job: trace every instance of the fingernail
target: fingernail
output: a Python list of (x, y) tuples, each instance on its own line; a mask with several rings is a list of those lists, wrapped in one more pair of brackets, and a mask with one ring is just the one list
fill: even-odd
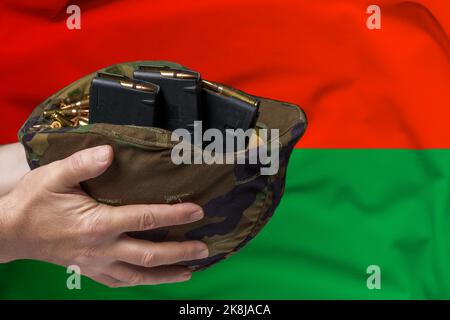
[(204, 215), (203, 210), (198, 210), (191, 214), (189, 218), (190, 218), (190, 221), (196, 221), (202, 219)]
[(199, 259), (207, 258), (209, 255), (209, 251), (207, 246), (204, 248), (203, 248), (196, 253), (196, 258)]
[(101, 146), (103, 147), (98, 147), (95, 151), (95, 158), (97, 162), (102, 163), (106, 162), (108, 160), (110, 152), (109, 149), (109, 147), (105, 146)]

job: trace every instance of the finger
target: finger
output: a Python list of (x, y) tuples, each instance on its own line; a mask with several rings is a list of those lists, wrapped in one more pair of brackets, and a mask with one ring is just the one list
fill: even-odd
[(107, 214), (110, 221), (112, 232), (116, 232), (118, 234), (133, 231), (140, 231), (164, 227), (189, 223), (202, 219), (204, 215), (202, 208), (196, 204), (190, 203), (180, 203), (182, 204), (168, 205), (130, 205), (118, 207), (109, 207)]
[(171, 283), (187, 281), (191, 278), (192, 272), (187, 267), (177, 266), (159, 267), (150, 269), (131, 265), (124, 263), (118, 262), (112, 264), (104, 271), (106, 275), (119, 281), (128, 286), (159, 284), (164, 283)]
[(90, 278), (95, 281), (102, 284), (112, 288), (126, 286), (126, 283), (124, 283), (114, 278), (104, 274), (100, 274), (102, 275), (91, 276)]
[(101, 175), (111, 164), (113, 156), (113, 151), (111, 146), (106, 145), (87, 149), (77, 152), (70, 156), (62, 160), (56, 161), (48, 165), (45, 170), (48, 177), (46, 181), (49, 187), (53, 190), (61, 191), (76, 186), (81, 182)]
[(208, 257), (209, 253), (207, 245), (203, 242), (197, 241), (171, 242), (165, 242), (157, 243), (144, 240), (136, 239), (127, 236), (123, 236), (109, 251), (112, 258), (135, 265), (146, 267), (151, 267), (174, 264), (183, 261), (188, 261), (202, 259)]

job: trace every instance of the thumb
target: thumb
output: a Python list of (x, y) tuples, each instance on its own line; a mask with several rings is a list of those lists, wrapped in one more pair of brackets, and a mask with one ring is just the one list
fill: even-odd
[(78, 186), (80, 182), (99, 176), (110, 166), (113, 158), (113, 151), (110, 145), (105, 145), (79, 151), (68, 157), (62, 160), (56, 161), (47, 166), (48, 173), (49, 171), (47, 182), (52, 190), (62, 190)]

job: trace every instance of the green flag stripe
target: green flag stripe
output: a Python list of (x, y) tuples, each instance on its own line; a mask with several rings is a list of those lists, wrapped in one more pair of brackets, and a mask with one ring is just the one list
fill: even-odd
[[(450, 269), (450, 222), (449, 191), (450, 149), (435, 150), (323, 149), (296, 149), (293, 154), (288, 171), (286, 193), (275, 215), (264, 230), (238, 254), (210, 269), (196, 274), (189, 283), (131, 288), (109, 289), (84, 278), (81, 282), (82, 290), (66, 290), (66, 269), (39, 262), (20, 261), (0, 266), (0, 298), (73, 298), (196, 299), (230, 298), (240, 299), (361, 298), (450, 298), (450, 278), (446, 275)], [(381, 273), (381, 289), (368, 289), (366, 269), (371, 265), (379, 266)]]

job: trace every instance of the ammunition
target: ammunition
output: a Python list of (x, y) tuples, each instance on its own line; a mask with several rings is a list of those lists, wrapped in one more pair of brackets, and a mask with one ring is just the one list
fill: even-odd
[(60, 108), (61, 110), (70, 109), (81, 109), (89, 106), (89, 95), (87, 96), (81, 100), (73, 103), (67, 104), (63, 102), (60, 103)]
[(77, 127), (79, 125), (79, 121), (78, 117), (74, 117), (76, 118), (71, 119), (72, 125), (70, 126), (74, 127)]
[(51, 128), (51, 126), (47, 124), (40, 124), (36, 125), (33, 125), (32, 128), (35, 129), (39, 130), (40, 129), (47, 129)]
[(165, 67), (145, 66), (139, 66), (139, 70), (145, 71), (148, 72), (155, 72), (155, 73), (159, 72), (162, 77), (170, 78), (187, 79), (197, 79), (197, 75), (177, 70), (173, 70), (169, 68)]
[(62, 127), (61, 123), (58, 121), (53, 121), (51, 125), (49, 126), (53, 129), (57, 129)]
[(143, 91), (153, 92), (156, 90), (150, 85), (148, 85), (144, 83), (137, 83), (132, 80), (134, 79), (127, 78), (129, 77), (114, 74), (104, 73), (100, 73), (99, 72), (98, 77), (111, 80), (120, 83), (121, 86), (128, 88), (135, 89)]
[(161, 76), (166, 77), (172, 78), (187, 79), (196, 79), (196, 76), (192, 74), (182, 72), (172, 71), (160, 71)]
[(57, 111), (51, 115), (51, 118), (56, 121), (60, 123), (62, 127), (63, 126), (72, 126), (71, 121), (66, 118), (58, 111)]
[(136, 84), (135, 87), (135, 89), (143, 91), (147, 91), (151, 92), (155, 90), (154, 89), (150, 87), (145, 85), (146, 84)]
[(226, 96), (232, 97), (247, 103), (255, 107), (256, 109), (259, 105), (259, 100), (251, 98), (250, 96), (241, 93), (216, 84), (205, 80), (202, 80), (203, 85), (209, 89), (218, 93), (222, 94)]
[(50, 118), (53, 113), (57, 111), (54, 110), (46, 110), (48, 111), (44, 111), (43, 116), (46, 118)]
[(59, 105), (59, 109), (45, 110), (43, 113), (43, 117), (53, 121), (50, 125), (46, 124), (36, 125), (32, 127), (36, 129), (46, 128), (50, 128), (57, 129), (63, 127), (76, 127), (80, 125), (84, 125), (88, 123), (89, 111), (89, 95), (87, 95), (83, 97), (83, 99), (75, 102), (69, 103), (64, 102), (66, 101), (60, 101)]
[(142, 83), (135, 83), (127, 81), (120, 81), (120, 84), (125, 87), (129, 88), (133, 88), (138, 90), (151, 92), (155, 91), (153, 90), (155, 89)]
[(133, 88), (133, 84), (132, 82), (124, 81), (120, 81), (120, 84), (125, 87), (132, 88)]
[(81, 115), (85, 115), (89, 114), (89, 109), (62, 109), (60, 110), (48, 110), (44, 111), (43, 115), (47, 118), (51, 118), (53, 114), (57, 113), (57, 112), (66, 117), (77, 116)]

